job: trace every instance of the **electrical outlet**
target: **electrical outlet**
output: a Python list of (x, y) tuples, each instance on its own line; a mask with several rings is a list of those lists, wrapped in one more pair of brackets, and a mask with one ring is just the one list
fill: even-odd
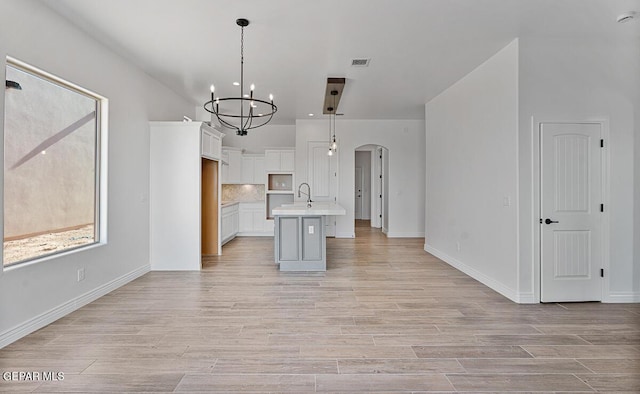
[(509, 207), (511, 204), (511, 200), (510, 196), (504, 196), (503, 199), (503, 206), (505, 207)]
[(79, 282), (84, 280), (85, 278), (85, 269), (83, 268), (79, 268), (77, 272), (77, 281)]

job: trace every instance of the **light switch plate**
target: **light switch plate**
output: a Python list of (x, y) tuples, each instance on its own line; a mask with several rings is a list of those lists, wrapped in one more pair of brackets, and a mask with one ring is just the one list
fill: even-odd
[(309, 226), (308, 229), (308, 233), (310, 234), (314, 234), (314, 226)]

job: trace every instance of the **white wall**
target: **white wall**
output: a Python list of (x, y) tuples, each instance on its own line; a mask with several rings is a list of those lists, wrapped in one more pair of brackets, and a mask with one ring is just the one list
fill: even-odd
[[(79, 252), (57, 257), (48, 261), (5, 270), (0, 276), (0, 347), (101, 295), (108, 289), (121, 284), (149, 270), (149, 120), (171, 120), (194, 115), (193, 105), (182, 99), (135, 67), (71, 25), (48, 8), (33, 0), (5, 0), (0, 3), (0, 14), (16, 16), (4, 19), (0, 26), (0, 56), (4, 72), (6, 55), (12, 56), (109, 98), (108, 209), (108, 244)], [(80, 266), (85, 268), (86, 280), (77, 283), (77, 270)], [(0, 95), (0, 108), (4, 107), (4, 95)]]
[[(426, 134), (427, 172), (425, 249), (512, 299), (517, 300), (517, 268), (518, 250), (517, 246), (518, 118), (518, 41), (515, 40), (473, 71), (426, 104)], [(505, 207), (505, 198), (511, 203)]]
[[(337, 152), (339, 180), (338, 191), (338, 203), (346, 209), (347, 215), (337, 217), (336, 237), (354, 237), (354, 188), (355, 148), (369, 144), (384, 146), (389, 149), (390, 162), (389, 177), (389, 237), (422, 237), (424, 233), (424, 205), (425, 181), (424, 173), (425, 165), (424, 122), (419, 120), (352, 120), (338, 119), (336, 123), (338, 148)], [(296, 183), (307, 182), (307, 142), (314, 141), (328, 141), (327, 120), (296, 120)]]
[(233, 130), (222, 128), (218, 129), (225, 134), (223, 141), (223, 146), (242, 148), (245, 149), (245, 153), (264, 153), (265, 148), (295, 147), (296, 127), (293, 125), (273, 125), (269, 124), (249, 131), (246, 136), (237, 136)]
[[(634, 163), (636, 171), (635, 178), (636, 194), (638, 190), (638, 146), (636, 141), (636, 158), (634, 162), (634, 130), (638, 139), (638, 122), (634, 120), (634, 108), (637, 119), (640, 84), (640, 39), (609, 42), (590, 39), (578, 40), (542, 40), (522, 39), (520, 43), (520, 153), (520, 194), (521, 198), (520, 215), (520, 291), (537, 295), (539, 291), (539, 282), (535, 276), (538, 271), (535, 216), (537, 202), (532, 200), (537, 180), (534, 155), (537, 138), (537, 127), (531, 122), (550, 121), (570, 121), (603, 120), (608, 122), (610, 131), (607, 147), (610, 160), (610, 199), (605, 202), (610, 220), (609, 252), (610, 268), (605, 276), (605, 301), (640, 301), (640, 275), (637, 234), (640, 229), (638, 212), (640, 206), (637, 194), (634, 202)], [(636, 235), (636, 263), (634, 267), (634, 231)], [(634, 229), (634, 209), (637, 223)]]

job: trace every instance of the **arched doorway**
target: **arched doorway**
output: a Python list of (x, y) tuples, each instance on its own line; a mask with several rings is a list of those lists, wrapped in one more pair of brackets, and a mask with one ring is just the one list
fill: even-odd
[(364, 226), (381, 229), (383, 233), (387, 234), (388, 224), (388, 183), (387, 176), (389, 171), (388, 156), (388, 149), (383, 146), (372, 144), (367, 144), (355, 148), (354, 183), (354, 213), (355, 227)]

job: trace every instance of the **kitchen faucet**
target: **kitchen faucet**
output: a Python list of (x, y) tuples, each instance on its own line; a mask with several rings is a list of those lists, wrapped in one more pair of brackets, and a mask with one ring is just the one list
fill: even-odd
[[(309, 184), (305, 182), (300, 184), (298, 190), (298, 197), (301, 197), (301, 193), (305, 194), (307, 197), (307, 207), (309, 207), (309, 209), (312, 205), (310, 185)], [(307, 193), (301, 191), (303, 185), (306, 185), (307, 187)]]

